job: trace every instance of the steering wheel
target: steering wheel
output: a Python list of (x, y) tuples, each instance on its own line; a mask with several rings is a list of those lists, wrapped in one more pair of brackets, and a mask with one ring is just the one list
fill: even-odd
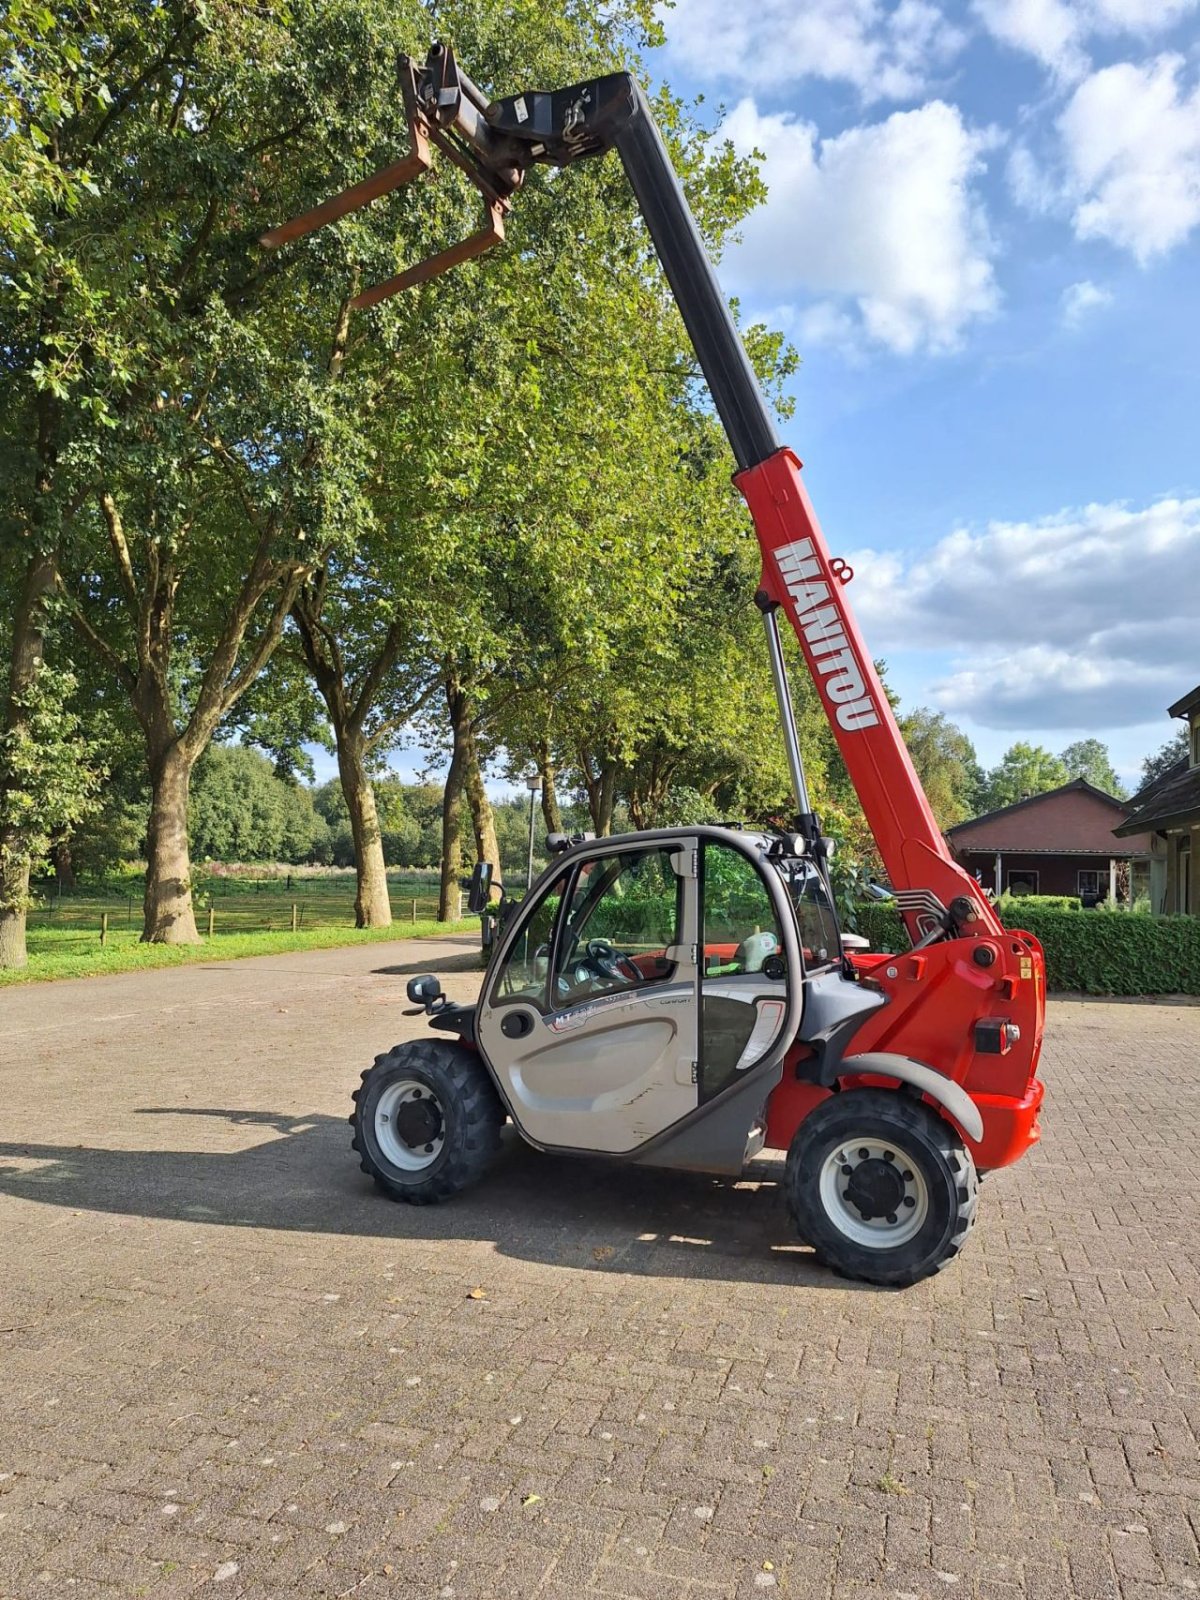
[(616, 949), (608, 939), (597, 938), (588, 941), (585, 947), (586, 956), (602, 975), (619, 981), (637, 984), (643, 982), (643, 975), (630, 958)]

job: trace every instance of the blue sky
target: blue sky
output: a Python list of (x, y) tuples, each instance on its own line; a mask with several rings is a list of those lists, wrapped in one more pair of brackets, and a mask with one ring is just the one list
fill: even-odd
[(1164, 707), (1200, 680), (1200, 0), (756, 0), (680, 0), (660, 12), (669, 40), (654, 63), (679, 94), (703, 97), (709, 122), (745, 150), (760, 149), (770, 195), (720, 269), (747, 312), (785, 326), (802, 357), (785, 437), (799, 453), (831, 547), (857, 567), (850, 597), (904, 704), (944, 708), (972, 737), (986, 764), (1018, 737), (1060, 748), (1081, 735), (1103, 737), (1127, 778), (1172, 730)]
[[(904, 706), (942, 708), (970, 734), (985, 765), (1019, 737), (1059, 750), (1077, 737), (1102, 737), (1127, 781), (1173, 730), (1164, 708), (1200, 680), (1200, 0), (754, 0), (681, 0), (660, 10), (668, 40), (651, 65), (683, 97), (701, 97), (709, 127), (762, 154), (769, 196), (719, 270), (747, 313), (785, 327), (802, 358), (784, 436), (800, 456), (831, 547), (857, 569), (849, 597)], [(392, 765), (408, 775), (423, 761), (418, 751), (398, 751)]]

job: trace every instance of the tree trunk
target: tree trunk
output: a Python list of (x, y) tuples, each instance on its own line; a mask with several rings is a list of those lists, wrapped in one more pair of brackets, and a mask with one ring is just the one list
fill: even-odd
[(464, 778), (475, 838), (477, 861), (489, 861), (493, 866), (491, 899), (499, 899), (502, 876), (500, 856), (493, 811), (487, 794), (476, 741), (468, 724), (464, 745)]
[(547, 746), (541, 745), (536, 752), (537, 768), (542, 780), (541, 807), (544, 821), (548, 833), (562, 832), (562, 820), (556, 785), (556, 770)]
[(461, 856), (459, 811), (463, 793), (465, 765), (463, 752), (456, 741), (445, 784), (442, 808), (442, 852), (438, 921), (450, 921), (457, 917), (459, 904)]
[(606, 837), (611, 835), (617, 775), (617, 763), (610, 760), (605, 765), (601, 774), (598, 805), (593, 815), (597, 836)]
[(382, 839), (373, 788), (367, 773), (364, 750), (361, 741), (335, 728), (341, 786), (349, 813), (354, 846), (357, 883), (355, 908), (356, 928), (390, 926), (392, 919)]
[(53, 844), (51, 856), (58, 885), (73, 889), (77, 886), (77, 879), (73, 865), (69, 839), (63, 839)]
[[(0, 862), (0, 969), (17, 969), (27, 966), (26, 921), (30, 874), (28, 860), (14, 861), (5, 856)], [(0, 851), (4, 851), (7, 841), (8, 829), (0, 835)]]
[(147, 837), (147, 865), (142, 942), (172, 944), (200, 944), (193, 911), (188, 836), (188, 797), (193, 758), (186, 756), (177, 739), (150, 758), (152, 799)]
[(606, 837), (611, 833), (618, 769), (617, 759), (609, 754), (601, 754), (599, 770), (594, 771), (588, 751), (581, 747), (579, 753), (579, 764), (585, 787), (590, 818), (597, 837)]
[[(56, 585), (57, 569), (53, 556), (41, 552), (31, 555), (13, 620), (12, 645), (8, 690), (4, 706), (3, 733), (18, 732), (25, 716), (19, 707), (32, 684), (43, 654), (44, 604)], [(27, 840), (16, 821), (0, 827), (0, 968), (21, 968), (27, 964), (26, 917), (30, 885), (31, 859)]]

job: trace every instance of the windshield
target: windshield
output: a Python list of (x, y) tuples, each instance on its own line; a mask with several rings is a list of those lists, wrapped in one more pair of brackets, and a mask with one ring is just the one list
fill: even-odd
[(785, 884), (794, 909), (806, 968), (813, 969), (836, 963), (841, 955), (837, 917), (823, 876), (812, 863), (801, 859), (783, 859), (774, 862)]

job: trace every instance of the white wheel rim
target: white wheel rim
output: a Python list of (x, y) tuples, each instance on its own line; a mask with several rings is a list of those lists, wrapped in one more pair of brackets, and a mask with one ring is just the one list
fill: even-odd
[[(929, 1191), (922, 1169), (897, 1141), (865, 1136), (846, 1139), (834, 1147), (823, 1163), (819, 1181), (820, 1197), (825, 1214), (842, 1235), (856, 1244), (874, 1250), (890, 1250), (905, 1245), (918, 1234), (928, 1218), (930, 1207)], [(856, 1203), (854, 1183), (855, 1170), (871, 1162), (883, 1163), (895, 1173), (895, 1180), (885, 1179), (885, 1185), (896, 1193), (895, 1209), (889, 1213), (867, 1216), (861, 1203)], [(868, 1174), (861, 1174), (858, 1181), (860, 1187)]]
[[(433, 1165), (442, 1151), (445, 1133), (445, 1115), (439, 1100), (427, 1084), (416, 1080), (401, 1080), (388, 1086), (380, 1096), (374, 1112), (374, 1130), (377, 1144), (388, 1162), (397, 1168), (409, 1172), (419, 1172)], [(440, 1130), (432, 1140), (409, 1144), (398, 1129), (397, 1120), (404, 1106), (419, 1101), (429, 1102), (440, 1118)]]

